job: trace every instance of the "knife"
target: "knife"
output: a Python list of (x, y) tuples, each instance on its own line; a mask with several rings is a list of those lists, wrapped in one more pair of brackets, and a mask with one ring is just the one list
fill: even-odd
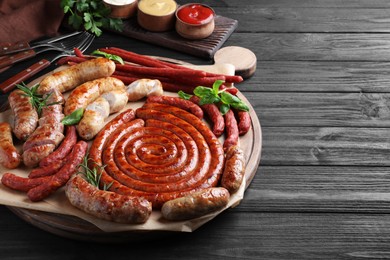
[(28, 51), (40, 45), (48, 43), (52, 43), (81, 33), (81, 31), (76, 31), (74, 32), (73, 32), (57, 36), (51, 38), (36, 42), (30, 45), (28, 42), (7, 43), (0, 43), (0, 56), (6, 55), (18, 52), (24, 51)]

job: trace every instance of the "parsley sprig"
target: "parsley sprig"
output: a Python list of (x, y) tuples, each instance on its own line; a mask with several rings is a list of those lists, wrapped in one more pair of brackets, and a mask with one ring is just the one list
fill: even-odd
[[(86, 180), (92, 185), (98, 188), (100, 188), (100, 184), (102, 173), (103, 170), (105, 166), (96, 165), (97, 166), (91, 169), (89, 168), (88, 163), (90, 159), (88, 156), (84, 156), (82, 163), (78, 166), (81, 168), (81, 171), (78, 171), (78, 174), (82, 174), (84, 175)], [(102, 189), (104, 190), (108, 190), (111, 186), (114, 183), (112, 182), (109, 184), (103, 183), (103, 185)]]
[(107, 17), (110, 13), (110, 9), (104, 5), (103, 0), (61, 0), (61, 7), (65, 14), (69, 13), (68, 23), (76, 29), (80, 29), (82, 27), (86, 30), (91, 32), (98, 36), (102, 34), (101, 28), (107, 28), (119, 31), (122, 31), (123, 23), (121, 19)]
[(51, 95), (51, 93), (46, 95), (41, 95), (37, 94), (37, 90), (39, 86), (39, 84), (37, 84), (33, 85), (30, 89), (25, 83), (20, 83), (22, 84), (17, 84), (16, 87), (24, 92), (24, 96), (30, 97), (30, 101), (33, 106), (37, 111), (37, 112), (40, 117), (43, 108), (52, 105), (59, 104), (59, 102), (47, 103), (47, 101)]
[[(194, 94), (200, 98), (199, 105), (210, 104), (214, 103), (218, 104), (220, 110), (223, 115), (227, 113), (231, 107), (236, 109), (245, 111), (249, 111), (248, 105), (243, 102), (240, 98), (225, 91), (224, 89), (220, 90), (220, 86), (225, 82), (221, 80), (216, 80), (211, 88), (202, 86), (198, 86), (193, 90)], [(190, 99), (191, 95), (187, 94), (182, 91), (179, 91), (178, 94), (180, 98), (186, 99)]]

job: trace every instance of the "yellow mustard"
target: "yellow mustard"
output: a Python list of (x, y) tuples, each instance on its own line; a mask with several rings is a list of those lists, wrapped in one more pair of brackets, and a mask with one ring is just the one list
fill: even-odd
[(150, 15), (158, 16), (162, 16), (167, 15), (172, 13), (176, 10), (177, 4), (174, 0), (141, 0), (138, 4), (138, 8), (143, 12)]

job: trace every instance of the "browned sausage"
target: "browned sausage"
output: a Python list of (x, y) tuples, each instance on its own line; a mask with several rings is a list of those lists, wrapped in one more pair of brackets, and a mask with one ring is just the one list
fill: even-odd
[(53, 193), (58, 189), (66, 184), (66, 183), (75, 172), (80, 164), (81, 164), (83, 159), (86, 154), (87, 149), (89, 145), (84, 141), (79, 141), (74, 147), (69, 155), (65, 164), (56, 174), (50, 177), (50, 180), (44, 183), (29, 190), (27, 193), (28, 198), (32, 201), (39, 201), (44, 199), (49, 196)]
[[(214, 134), (218, 137), (222, 135), (224, 131), (225, 125), (224, 119), (217, 105), (213, 104), (203, 104), (205, 105), (200, 105), (200, 106), (203, 110), (208, 116), (212, 123), (212, 130)], [(199, 105), (199, 104), (200, 98), (196, 96), (193, 96), (189, 99), (196, 104)]]
[(48, 181), (50, 177), (49, 176), (37, 178), (32, 179), (18, 176), (12, 173), (5, 173), (2, 177), (1, 181), (3, 185), (14, 190), (22, 191), (26, 192), (31, 189)]
[(226, 139), (225, 140), (223, 146), (223, 147), (226, 152), (228, 148), (233, 145), (237, 145), (239, 136), (237, 120), (236, 119), (233, 110), (230, 109), (224, 116), (225, 122)]
[(56, 150), (44, 158), (40, 161), (39, 166), (42, 167), (48, 166), (61, 160), (65, 158), (77, 141), (77, 135), (75, 126), (66, 126), (66, 133), (65, 137)]
[(138, 224), (146, 222), (151, 214), (152, 210), (151, 203), (142, 197), (138, 197), (122, 195), (113, 192), (101, 190), (90, 184), (79, 174), (74, 177), (66, 184), (65, 191), (67, 197), (72, 205), (82, 210), (87, 213), (99, 218), (120, 223)]
[(42, 108), (42, 115), (39, 121), (39, 125), (29, 137), (23, 145), (23, 161), (26, 166), (30, 167), (34, 167), (38, 165), (40, 161), (54, 151), (64, 138), (64, 126), (61, 122), (63, 117), (62, 106), (64, 99), (63, 95), (56, 89), (53, 90), (45, 94), (47, 97), (47, 104), (53, 104)]
[(249, 130), (251, 126), (251, 118), (249, 112), (245, 111), (236, 111), (237, 116), (238, 120), (238, 125), (239, 135), (241, 136), (246, 134)]
[(243, 150), (237, 145), (234, 145), (229, 147), (226, 153), (225, 165), (221, 180), (221, 186), (227, 189), (231, 194), (236, 192), (240, 187), (242, 182), (245, 175), (245, 158)]
[(51, 164), (44, 166), (40, 166), (31, 170), (28, 176), (30, 178), (36, 178), (46, 176), (54, 175), (65, 163), (65, 157), (64, 159), (60, 159), (51, 163)]
[(21, 161), (21, 156), (17, 150), (13, 143), (12, 136), (12, 131), (11, 126), (7, 123), (3, 122), (5, 123), (0, 123), (0, 164), (9, 169), (13, 169), (18, 167)]
[(203, 111), (198, 105), (193, 103), (193, 102), (177, 97), (165, 96), (149, 96), (146, 101), (148, 103), (159, 103), (173, 106), (178, 107), (187, 111), (193, 114), (197, 117), (201, 119), (203, 118)]
[(225, 188), (221, 187), (213, 187), (198, 191), (184, 197), (183, 197), (168, 201), (164, 203), (161, 209), (162, 215), (165, 219), (177, 221), (178, 220), (186, 220), (191, 219), (205, 215), (214, 212), (221, 210), (227, 205), (230, 198), (230, 194)]
[(103, 58), (96, 58), (80, 63), (58, 72), (53, 73), (53, 74), (46, 77), (40, 82), (40, 85), (36, 91), (40, 94), (44, 94), (48, 92), (53, 89), (58, 89), (62, 93), (70, 90), (88, 81), (94, 80), (99, 78), (106, 77), (110, 76), (115, 70), (115, 63), (109, 59)]
[(25, 94), (22, 90), (16, 89), (10, 93), (8, 99), (10, 106), (13, 118), (12, 127), (13, 132), (17, 138), (24, 141), (31, 135), (36, 128), (38, 124), (38, 114), (33, 106), (29, 97), (25, 96)]
[(110, 91), (115, 90), (120, 90), (125, 93), (125, 87), (124, 83), (120, 80), (116, 78), (110, 77), (104, 77), (106, 78), (101, 78), (91, 81), (89, 81), (75, 88), (70, 94), (68, 98), (65, 103), (64, 110), (64, 114), (68, 115), (80, 108), (84, 109), (101, 95)]

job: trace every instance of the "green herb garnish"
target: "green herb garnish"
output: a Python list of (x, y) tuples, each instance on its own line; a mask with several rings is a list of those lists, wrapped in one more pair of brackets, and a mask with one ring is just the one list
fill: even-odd
[(119, 31), (122, 31), (123, 23), (121, 19), (108, 17), (110, 13), (110, 9), (105, 5), (102, 0), (61, 0), (61, 7), (65, 14), (69, 13), (68, 23), (72, 26), (77, 30), (82, 27), (86, 30), (91, 32), (97, 36), (101, 36), (102, 32), (101, 28), (107, 28)]
[[(84, 175), (86, 180), (92, 185), (98, 188), (100, 188), (100, 182), (102, 174), (102, 172), (105, 166), (103, 166), (97, 165), (94, 161), (94, 164), (97, 166), (91, 169), (88, 165), (88, 161), (91, 159), (86, 156), (83, 158), (83, 162), (78, 166), (82, 168), (82, 171), (78, 171), (78, 174), (82, 174)], [(103, 183), (103, 190), (108, 190), (111, 186), (114, 183), (112, 182), (109, 184)]]
[(99, 55), (111, 60), (116, 61), (121, 64), (123, 65), (124, 63), (123, 59), (119, 56), (107, 53), (99, 50), (96, 50), (92, 52), (91, 55)]
[[(194, 94), (200, 98), (199, 104), (201, 105), (214, 103), (218, 104), (220, 110), (223, 115), (227, 113), (231, 107), (236, 109), (245, 111), (249, 111), (249, 107), (239, 98), (229, 93), (224, 90), (220, 90), (219, 87), (225, 82), (221, 80), (216, 80), (211, 88), (202, 86), (197, 86), (194, 90)], [(179, 91), (177, 95), (182, 98), (187, 100), (192, 96), (181, 91)]]
[(83, 115), (84, 111), (84, 109), (83, 108), (79, 108), (77, 109), (67, 116), (64, 117), (61, 122), (65, 125), (74, 125), (78, 123), (81, 119)]
[(30, 97), (30, 101), (34, 108), (35, 107), (39, 116), (40, 116), (41, 113), (43, 108), (52, 105), (59, 104), (59, 102), (55, 102), (47, 104), (47, 101), (51, 95), (51, 93), (44, 96), (42, 95), (37, 94), (37, 90), (39, 86), (39, 84), (34, 85), (30, 88), (26, 85), (23, 83), (19, 84), (16, 84), (16, 87), (24, 92), (24, 96)]

